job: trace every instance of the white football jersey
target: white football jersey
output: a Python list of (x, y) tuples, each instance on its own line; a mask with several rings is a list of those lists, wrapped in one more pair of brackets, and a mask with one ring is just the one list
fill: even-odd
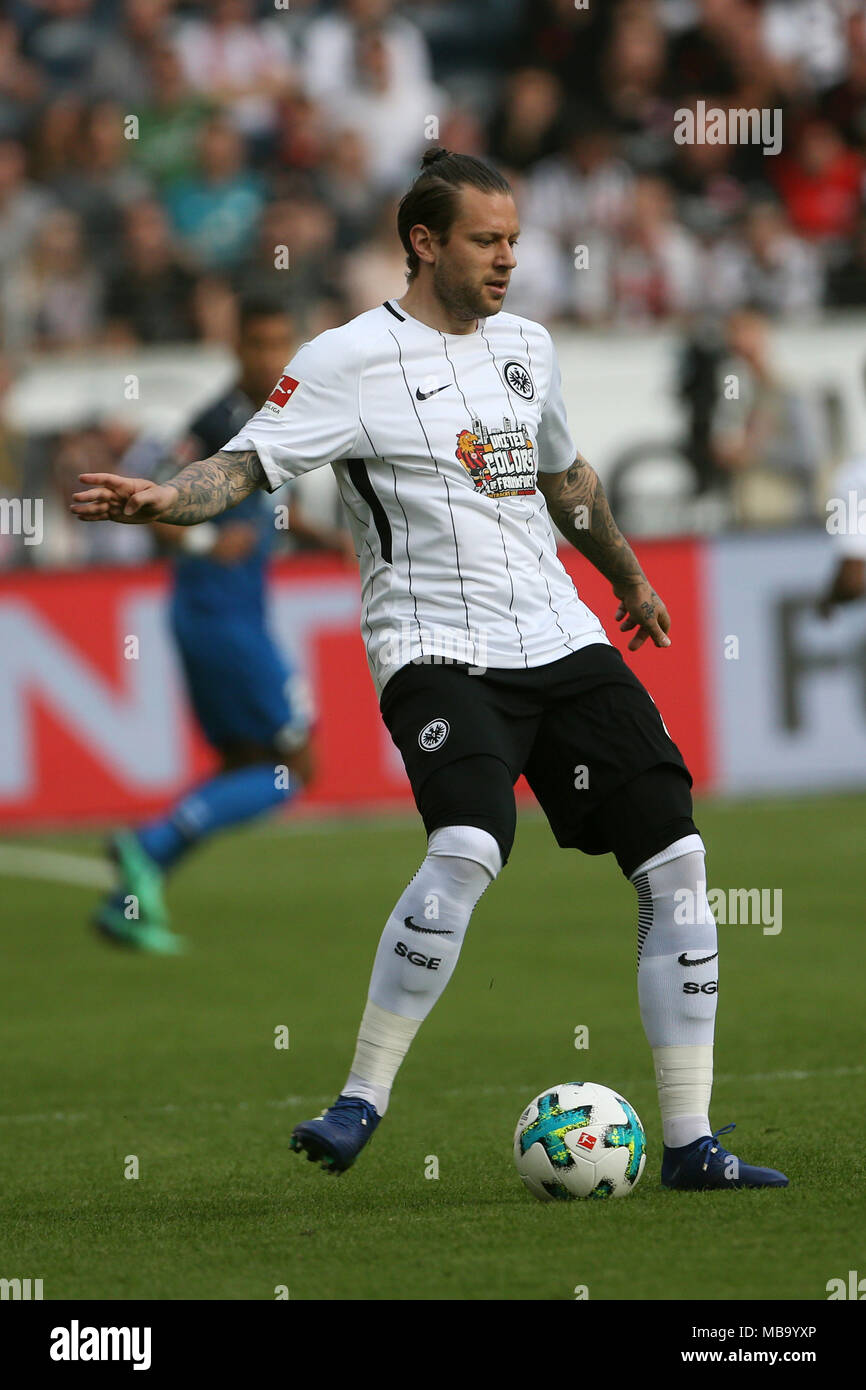
[(268, 401), (225, 446), (227, 450), (256, 449), (271, 490), (303, 473), (330, 463), (334, 469), (361, 563), (363, 635), (377, 695), (398, 669), (419, 656), (453, 658), (475, 669), (537, 667), (593, 643), (608, 642), (598, 618), (585, 606), (556, 554), (556, 543), (543, 496), (536, 489), (536, 472), (559, 472), (571, 466), (576, 452), (568, 430), (557, 361), (549, 332), (536, 322), (503, 312), (481, 320), (472, 334), (447, 334), (415, 320), (392, 300), (300, 346)]

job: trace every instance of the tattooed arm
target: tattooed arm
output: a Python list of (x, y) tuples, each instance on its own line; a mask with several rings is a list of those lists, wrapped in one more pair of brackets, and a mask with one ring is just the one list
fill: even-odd
[(554, 474), (538, 473), (538, 486), (545, 498), (550, 516), (564, 535), (611, 583), (615, 594), (620, 601), (616, 616), (622, 631), (639, 629), (629, 644), (629, 650), (637, 650), (649, 636), (657, 646), (669, 646), (670, 618), (664, 604), (649, 583), (632, 549), (617, 527), (602, 485), (594, 469), (578, 454), (570, 469)]
[(234, 506), (258, 488), (266, 486), (267, 480), (255, 450), (232, 452), (222, 450), (207, 459), (190, 463), (167, 483), (159, 484), (152, 481), (102, 473), (80, 475), (80, 482), (92, 485), (85, 491), (74, 494), (71, 510), (83, 521), (109, 520), (129, 524), (138, 524), (158, 521), (180, 526), (191, 526), (215, 516)]

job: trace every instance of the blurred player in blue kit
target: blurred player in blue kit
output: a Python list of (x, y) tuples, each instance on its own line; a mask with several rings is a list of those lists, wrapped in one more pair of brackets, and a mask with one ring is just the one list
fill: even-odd
[[(306, 680), (290, 666), (269, 632), (267, 616), (267, 567), (275, 531), (275, 504), (258, 491), (215, 519), (186, 530), (163, 524), (154, 529), (172, 554), (171, 628), (180, 656), (186, 687), (198, 724), (221, 760), (218, 770), (154, 820), (111, 837), (110, 853), (118, 868), (118, 885), (99, 905), (94, 920), (98, 931), (112, 941), (145, 951), (169, 954), (182, 950), (183, 942), (171, 929), (162, 891), (165, 877), (196, 845), (216, 832), (288, 803), (310, 782), (313, 772), (310, 732), (313, 712)], [(186, 450), (193, 457), (214, 452), (261, 406), (297, 345), (291, 316), (272, 304), (251, 300), (241, 305), (237, 351), (239, 371), (236, 383), (192, 421)], [(286, 495), (291, 533), (315, 546), (346, 552), (352, 547), (347, 532), (312, 523), (294, 499)]]

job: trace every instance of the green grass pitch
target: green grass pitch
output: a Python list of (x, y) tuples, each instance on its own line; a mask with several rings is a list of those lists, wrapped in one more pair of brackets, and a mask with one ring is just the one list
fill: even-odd
[[(282, 1285), (293, 1299), (571, 1300), (582, 1285), (597, 1299), (825, 1299), (827, 1280), (864, 1267), (862, 984), (866, 959), (862, 901), (866, 797), (700, 804), (696, 817), (709, 849), (708, 886), (782, 889), (784, 926), (776, 936), (747, 925), (721, 927), (721, 986), (713, 1122), (739, 1125), (727, 1142), (746, 1160), (780, 1166), (792, 1180), (787, 1191), (675, 1194), (659, 1187), (661, 1141), (651, 1066), (636, 1007), (636, 899), (613, 861), (558, 850), (545, 821), (524, 813), (510, 864), (478, 905), (457, 972), (401, 1070), (389, 1114), (355, 1168), (336, 1179), (286, 1149), (291, 1127), (332, 1100), (347, 1072), (379, 930), (425, 850), (420, 822), (331, 823), (297, 828), (268, 824), (214, 841), (179, 871), (169, 891), (175, 922), (193, 948), (183, 959), (139, 958), (111, 949), (89, 934), (84, 923), (97, 894), (86, 887), (3, 877), (5, 982), (2, 1025), (0, 1276), (43, 1279), (45, 1299), (272, 1299)], [(597, 1080), (624, 1092), (648, 1129), (648, 1166), (635, 1192), (622, 1201), (537, 1204), (522, 1188), (510, 1157), (514, 1124), (533, 1094), (562, 1080)], [(67, 835), (26, 842), (69, 853), (97, 853), (96, 837)], [(576, 1026), (589, 1027), (589, 1050), (574, 1049)], [(280, 1026), (289, 1029), (289, 1049), (273, 1045)]]

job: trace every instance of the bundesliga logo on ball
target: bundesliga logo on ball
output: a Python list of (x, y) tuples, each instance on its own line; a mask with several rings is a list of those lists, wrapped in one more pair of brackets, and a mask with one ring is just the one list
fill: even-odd
[(519, 1175), (530, 1192), (542, 1201), (619, 1197), (631, 1192), (639, 1180), (646, 1162), (646, 1137), (641, 1121), (629, 1103), (615, 1091), (596, 1083), (568, 1083), (553, 1087), (537, 1096), (522, 1113), (514, 1137), (514, 1157)]

